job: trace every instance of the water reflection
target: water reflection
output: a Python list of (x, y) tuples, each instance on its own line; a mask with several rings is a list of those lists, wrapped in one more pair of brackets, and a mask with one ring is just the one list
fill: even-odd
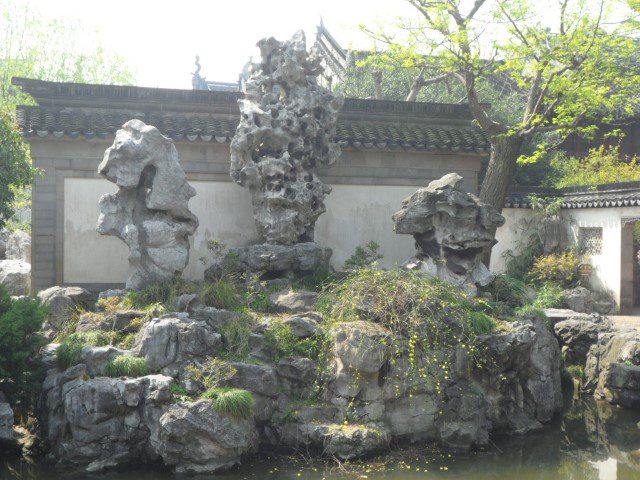
[[(414, 447), (401, 449), (388, 456), (353, 466), (347, 472), (329, 462), (311, 464), (298, 457), (297, 461), (291, 458), (274, 460), (269, 458), (256, 459), (246, 462), (243, 468), (214, 477), (225, 480), (263, 479), (290, 480), (303, 478), (308, 480), (359, 478), (374, 480), (421, 480), (444, 479), (493, 480), (640, 480), (640, 412), (620, 409), (605, 403), (589, 399), (577, 401), (568, 407), (562, 419), (539, 434), (522, 437), (495, 438), (492, 445), (487, 451), (456, 457), (424, 450)], [(34, 479), (60, 480), (71, 478), (68, 474), (54, 474), (40, 464), (14, 461), (5, 463), (0, 469), (0, 480), (17, 479), (21, 480)], [(174, 478), (168, 471), (148, 469), (144, 471), (128, 471), (90, 477), (102, 480), (168, 480)], [(78, 478), (90, 478), (85, 475)]]

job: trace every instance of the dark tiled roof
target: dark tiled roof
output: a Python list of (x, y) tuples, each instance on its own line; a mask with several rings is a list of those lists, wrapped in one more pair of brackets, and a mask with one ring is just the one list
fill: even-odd
[[(137, 118), (157, 127), (164, 134), (178, 141), (228, 142), (233, 137), (239, 118), (236, 93), (96, 85), (70, 84), (19, 79), (14, 79), (14, 83), (20, 85), (37, 100), (39, 106), (20, 106), (17, 110), (18, 121), (27, 136), (77, 137), (77, 136), (106, 138), (112, 136), (121, 125), (132, 118)], [(343, 147), (393, 149), (427, 150), (487, 153), (490, 143), (480, 130), (472, 125), (466, 109), (459, 105), (347, 99), (337, 124), (337, 140)]]
[(601, 208), (635, 206), (640, 206), (640, 182), (623, 182), (618, 183), (592, 186), (572, 187), (560, 189), (536, 188), (514, 190), (510, 192), (505, 203), (505, 208), (530, 208), (529, 196), (534, 195), (545, 198), (563, 197), (562, 209)]

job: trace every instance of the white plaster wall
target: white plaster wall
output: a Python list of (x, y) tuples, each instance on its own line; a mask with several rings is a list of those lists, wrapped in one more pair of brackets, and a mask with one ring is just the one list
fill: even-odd
[[(316, 225), (316, 242), (334, 249), (332, 264), (338, 268), (354, 252), (355, 247), (373, 240), (379, 243), (384, 258), (381, 264), (388, 267), (404, 261), (414, 253), (414, 244), (412, 236), (394, 234), (391, 215), (400, 208), (402, 200), (414, 192), (417, 187), (390, 186), (336, 185), (326, 200), (327, 212), (321, 216)], [(101, 195), (114, 192), (116, 187), (104, 179), (66, 178), (64, 184), (63, 279), (65, 283), (123, 283), (128, 273), (128, 249), (119, 239), (99, 235), (94, 231), (99, 213), (98, 202)], [(208, 256), (206, 241), (214, 238), (230, 246), (239, 246), (255, 243), (257, 238), (248, 190), (230, 182), (194, 181), (190, 184), (196, 189), (197, 194), (190, 202), (190, 208), (199, 217), (200, 225), (192, 241), (190, 262), (183, 276), (192, 279), (201, 279), (205, 267), (198, 259)]]
[(496, 235), (497, 243), (493, 246), (490, 267), (491, 271), (498, 273), (504, 273), (506, 269), (506, 263), (504, 255), (507, 250), (517, 251), (518, 241), (521, 236), (523, 225), (532, 218), (533, 214), (531, 209), (504, 208), (502, 214), (505, 218), (505, 224), (497, 230)]
[(603, 227), (603, 240), (602, 255), (591, 255), (588, 262), (595, 268), (591, 280), (594, 287), (610, 292), (618, 305), (620, 304), (621, 284), (621, 265), (623, 261), (635, 261), (631, 258), (622, 260), (622, 224), (623, 218), (640, 216), (640, 207), (604, 208), (563, 210), (562, 215), (567, 221), (573, 241), (577, 241), (579, 227)]

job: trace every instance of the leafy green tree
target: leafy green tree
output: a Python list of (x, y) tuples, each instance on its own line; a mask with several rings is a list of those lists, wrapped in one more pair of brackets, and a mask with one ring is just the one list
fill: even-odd
[(13, 216), (16, 206), (15, 201), (20, 195), (19, 189), (27, 187), (31, 184), (35, 171), (31, 164), (28, 147), (24, 142), (12, 115), (6, 110), (0, 112), (0, 179), (3, 179), (0, 183), (0, 228), (4, 227), (5, 223)]
[(80, 24), (65, 20), (48, 20), (34, 12), (30, 6), (14, 1), (0, 0), (0, 180), (0, 229), (4, 226), (14, 213), (18, 202), (28, 206), (30, 202), (30, 185), (36, 172), (32, 167), (28, 148), (23, 142), (13, 115), (16, 105), (34, 103), (32, 99), (18, 88), (11, 84), (11, 78), (17, 76), (55, 81), (69, 81), (81, 83), (131, 84), (134, 77), (121, 57), (108, 53), (102, 45), (87, 41)]
[(558, 152), (551, 162), (551, 166), (555, 173), (553, 180), (554, 186), (558, 188), (576, 186), (592, 186), (619, 182), (640, 181), (640, 164), (637, 157), (626, 159), (622, 158), (618, 147), (608, 147), (604, 146), (592, 149), (584, 158), (571, 157), (562, 152)]
[[(630, 35), (636, 27), (628, 22), (612, 22), (614, 13), (619, 17), (622, 3), (615, 0), (562, 0), (554, 1), (512, 0), (476, 0), (472, 2), (457, 0), (406, 0), (416, 9), (417, 17), (405, 21), (397, 34), (369, 32), (379, 41), (386, 44), (388, 51), (376, 56), (382, 64), (388, 59), (419, 68), (424, 82), (443, 82), (446, 78), (457, 82), (477, 124), (491, 138), (491, 155), (479, 197), (485, 202), (501, 208), (514, 175), (523, 144), (536, 135), (544, 134), (559, 142), (571, 133), (594, 134), (598, 123), (610, 121), (616, 117), (632, 115), (637, 105), (637, 93), (640, 86), (640, 65), (636, 58), (637, 45)], [(503, 118), (491, 109), (481, 88), (497, 79), (511, 86), (518, 94), (509, 115)], [(532, 159), (551, 146), (543, 142)]]
[(27, 413), (32, 405), (42, 384), (44, 370), (37, 357), (38, 350), (46, 343), (37, 333), (40, 329), (48, 310), (40, 304), (38, 300), (28, 299), (12, 300), (4, 287), (0, 285), (0, 389), (8, 398), (14, 409), (20, 414)]

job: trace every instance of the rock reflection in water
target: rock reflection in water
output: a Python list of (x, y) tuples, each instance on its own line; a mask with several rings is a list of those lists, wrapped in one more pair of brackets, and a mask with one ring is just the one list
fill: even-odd
[[(327, 469), (316, 463), (312, 467), (302, 460), (297, 465), (287, 460), (276, 461), (264, 459), (245, 462), (242, 468), (214, 477), (221, 480), (262, 479), (280, 480), (302, 478), (309, 480), (363, 478), (374, 480), (434, 480), (438, 479), (477, 480), (640, 480), (640, 411), (624, 410), (603, 402), (597, 402), (592, 399), (578, 400), (567, 409), (562, 419), (538, 434), (521, 437), (505, 437), (494, 439), (489, 451), (463, 456), (438, 456), (431, 458), (417, 453), (412, 446), (403, 456), (396, 452), (391, 456), (405, 459), (391, 464), (391, 468), (384, 471), (377, 471), (366, 464), (361, 465), (355, 475), (344, 474), (331, 463), (326, 463)], [(0, 480), (29, 480), (33, 479), (60, 480), (70, 478), (63, 473), (55, 476), (43, 465), (20, 462), (0, 464)], [(168, 471), (144, 471), (121, 472), (91, 477), (102, 480), (169, 480), (175, 478)]]

